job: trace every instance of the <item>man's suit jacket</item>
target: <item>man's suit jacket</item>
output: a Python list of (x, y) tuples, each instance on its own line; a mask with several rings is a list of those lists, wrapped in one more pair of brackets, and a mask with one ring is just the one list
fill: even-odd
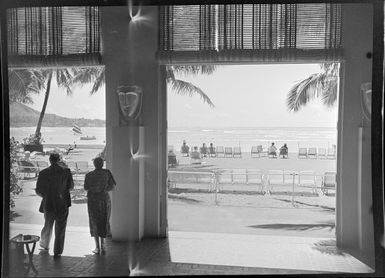
[(49, 167), (40, 171), (37, 181), (36, 188), (36, 193), (43, 198), (40, 206), (39, 211), (43, 213), (46, 212), (54, 212), (58, 213), (63, 212), (71, 205), (70, 189), (74, 187), (72, 175), (70, 169), (62, 167), (55, 163)]

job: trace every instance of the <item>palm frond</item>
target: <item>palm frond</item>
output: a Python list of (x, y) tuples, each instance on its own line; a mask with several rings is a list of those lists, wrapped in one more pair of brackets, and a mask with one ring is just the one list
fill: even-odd
[(183, 95), (187, 95), (191, 97), (195, 95), (199, 95), (203, 101), (204, 102), (205, 102), (212, 107), (215, 107), (213, 103), (209, 97), (198, 87), (188, 82), (182, 80), (176, 79), (174, 79), (171, 83), (172, 88), (176, 91), (177, 94)]
[(57, 69), (56, 71), (55, 69), (56, 80), (58, 87), (62, 87), (65, 88), (67, 95), (72, 95), (72, 91), (73, 77), (69, 69)]
[(9, 81), (9, 85), (10, 101), (12, 102), (29, 103), (33, 103), (33, 98), (32, 100), (31, 94), (38, 94), (44, 86), (45, 79), (40, 70), (32, 70), (28, 69), (18, 70), (14, 70), (9, 70), (8, 77)]
[(323, 104), (328, 107), (334, 107), (337, 101), (338, 84), (336, 78), (331, 78), (326, 82), (325, 82), (322, 90), (321, 99)]
[(105, 83), (105, 71), (103, 70), (98, 70), (96, 73), (96, 74), (93, 86), (90, 92), (90, 95), (92, 95), (98, 91)]
[(299, 82), (292, 87), (288, 93), (287, 102), (288, 110), (291, 111), (297, 112), (302, 106), (306, 105), (309, 101), (318, 96), (320, 92), (319, 87), (320, 89), (320, 84), (319, 80), (323, 78), (323, 73), (319, 73), (311, 75), (306, 79)]

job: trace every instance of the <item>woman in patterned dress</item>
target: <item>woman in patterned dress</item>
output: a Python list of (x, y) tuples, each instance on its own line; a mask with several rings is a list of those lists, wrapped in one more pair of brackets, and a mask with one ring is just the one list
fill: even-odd
[(116, 183), (111, 172), (107, 169), (102, 169), (104, 162), (102, 158), (98, 157), (93, 160), (95, 170), (86, 174), (84, 184), (84, 189), (88, 191), (87, 194), (88, 201), (87, 202), (88, 208), (90, 232), (92, 237), (94, 237), (96, 248), (92, 251), (97, 254), (105, 252), (105, 247), (104, 242), (109, 230), (109, 221), (111, 209), (111, 201), (108, 192), (114, 189)]

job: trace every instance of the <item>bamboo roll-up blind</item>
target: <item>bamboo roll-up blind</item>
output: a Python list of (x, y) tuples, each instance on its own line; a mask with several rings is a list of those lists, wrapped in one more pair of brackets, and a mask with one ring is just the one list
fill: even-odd
[(59, 66), (71, 64), (76, 65), (89, 65), (100, 64), (101, 46), (100, 23), (100, 16), (98, 7), (29, 7), (10, 9), (7, 11), (8, 29), (8, 45), (9, 67), (52, 66)]
[(320, 60), (337, 60), (342, 58), (341, 34), (342, 9), (340, 4), (231, 4), (225, 5), (164, 6), (160, 8), (160, 40), (158, 56), (161, 63), (169, 63), (185, 61), (194, 62), (220, 62), (245, 60), (256, 61), (290, 61), (315, 59)]

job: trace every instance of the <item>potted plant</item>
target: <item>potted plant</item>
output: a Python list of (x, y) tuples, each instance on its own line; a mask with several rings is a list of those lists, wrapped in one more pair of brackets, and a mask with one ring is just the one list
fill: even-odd
[(28, 137), (23, 139), (23, 141), (24, 151), (28, 151), (32, 152), (34, 151), (39, 152), (43, 152), (43, 144), (41, 144), (45, 141), (41, 138), (41, 134), (32, 134)]

